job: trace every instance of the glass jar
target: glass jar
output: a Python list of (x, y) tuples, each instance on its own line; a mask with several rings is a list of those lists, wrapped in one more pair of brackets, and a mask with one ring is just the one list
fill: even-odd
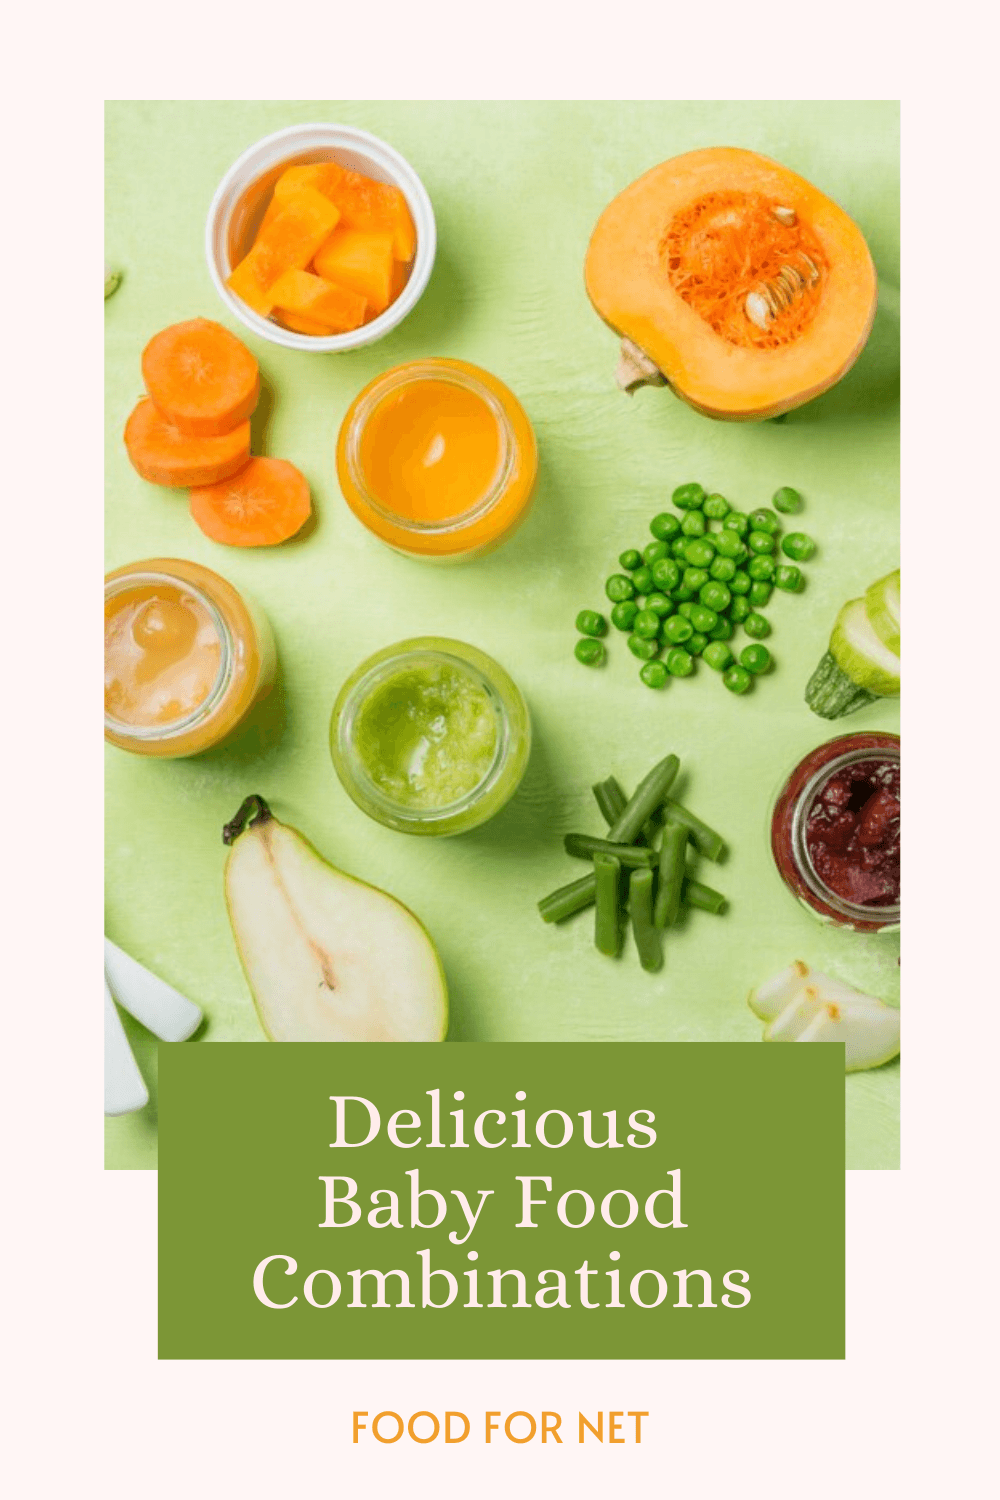
[(337, 464), (340, 486), (349, 506), (366, 527), (394, 550), (430, 561), (459, 562), (492, 550), (512, 535), (529, 510), (537, 475), (537, 449), (529, 418), (513, 393), (491, 373), (462, 361), (434, 358), (401, 365), (376, 378), (360, 393), (345, 416), (338, 439)]
[(216, 746), (231, 735), (274, 684), (277, 654), (269, 624), (259, 609), (217, 573), (187, 560), (157, 558), (134, 563), (111, 572), (105, 578), (105, 740), (141, 756), (186, 757)]
[(363, 662), (345, 682), (334, 705), (330, 733), (331, 754), (338, 777), (350, 797), (368, 815), (392, 830), (421, 835), (448, 835), (468, 831), (490, 818), (508, 802), (520, 783), (529, 758), (531, 735), (529, 712), (519, 689), (498, 662), (471, 646), (446, 638), (420, 637), (383, 649)]
[(898, 930), (900, 921), (899, 863), (899, 735), (888, 733), (858, 733), (838, 737), (816, 748), (798, 764), (781, 789), (773, 807), (770, 832), (772, 853), (781, 878), (808, 911), (825, 923), (856, 931), (882, 933)]

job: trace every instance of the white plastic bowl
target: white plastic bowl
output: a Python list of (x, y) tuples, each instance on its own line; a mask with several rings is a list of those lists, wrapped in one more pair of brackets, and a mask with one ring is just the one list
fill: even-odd
[[(316, 352), (346, 351), (375, 342), (395, 328), (417, 303), (430, 278), (436, 251), (436, 225), (431, 201), (417, 173), (395, 149), (364, 130), (349, 126), (320, 123), (292, 126), (265, 137), (242, 154), (224, 176), (211, 202), (206, 228), (206, 256), (214, 284), (225, 305), (252, 333), (287, 348)], [(351, 332), (323, 337), (295, 333), (256, 313), (227, 287), (226, 278), (250, 247), (277, 178), (288, 165), (333, 159), (347, 168), (399, 187), (406, 199), (416, 228), (416, 252), (409, 278), (398, 298), (378, 317)]]

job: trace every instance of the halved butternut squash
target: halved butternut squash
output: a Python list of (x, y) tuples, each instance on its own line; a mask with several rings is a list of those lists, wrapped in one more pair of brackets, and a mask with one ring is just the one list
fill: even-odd
[(597, 312), (623, 339), (618, 385), (630, 392), (641, 384), (665, 384), (702, 413), (728, 421), (771, 418), (809, 401), (836, 383), (855, 362), (869, 335), (876, 309), (876, 274), (866, 242), (857, 226), (834, 202), (801, 177), (765, 157), (737, 148), (712, 148), (686, 153), (650, 170), (615, 198), (598, 220), (584, 261), (586, 289)]

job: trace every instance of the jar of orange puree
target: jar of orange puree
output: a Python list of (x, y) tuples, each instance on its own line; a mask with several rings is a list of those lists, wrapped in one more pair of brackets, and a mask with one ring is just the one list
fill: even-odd
[(337, 453), (339, 484), (350, 507), (367, 528), (395, 550), (431, 561), (462, 561), (493, 549), (510, 536), (528, 512), (537, 474), (537, 449), (529, 419), (515, 396), (500, 380), (479, 367), (456, 360), (433, 358), (400, 365), (376, 378), (355, 399), (340, 429)]
[(139, 754), (162, 757), (190, 756), (215, 746), (232, 734), (274, 683), (277, 657), (270, 628), (262, 613), (221, 576), (197, 564), (179, 559), (150, 559), (112, 571), (105, 579), (105, 738), (116, 746)]

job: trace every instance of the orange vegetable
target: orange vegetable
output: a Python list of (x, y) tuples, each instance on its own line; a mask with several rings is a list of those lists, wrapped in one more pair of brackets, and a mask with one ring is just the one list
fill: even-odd
[(242, 547), (271, 546), (284, 542), (299, 531), (312, 514), (309, 485), (299, 470), (284, 460), (254, 456), (236, 476), (216, 483), (192, 488), (190, 494), (190, 512), (199, 527), (210, 539), (226, 545)]
[(384, 311), (392, 299), (393, 269), (393, 236), (387, 231), (367, 231), (337, 227), (316, 254), (314, 267), (319, 276), (362, 295), (367, 300), (370, 315), (377, 315)]
[(215, 437), (228, 433), (245, 421), (256, 407), (259, 394), (259, 368), (256, 360), (242, 342), (220, 324), (199, 318), (170, 326), (154, 336), (142, 353), (142, 372), (147, 391), (166, 422), (190, 437)]
[(335, 331), (317, 320), (292, 313), (278, 310), (274, 316), (282, 325), (293, 331), (313, 336), (328, 336)]
[(282, 273), (289, 269), (304, 269), (329, 235), (339, 218), (339, 213), (329, 198), (306, 185), (288, 197), (272, 217), (270, 207), (252, 248), (227, 279), (227, 285), (245, 302), (262, 316), (268, 316), (274, 306), (269, 290)]
[(405, 197), (399, 188), (389, 184), (380, 183), (359, 173), (348, 171), (329, 193), (339, 211), (343, 225), (348, 228), (366, 231), (388, 231), (392, 234), (395, 259), (406, 262), (413, 259), (416, 243), (416, 232)]
[(333, 201), (333, 193), (346, 174), (345, 169), (333, 160), (315, 163), (296, 165), (287, 168), (278, 179), (273, 190), (273, 203), (287, 202), (292, 196), (305, 188), (309, 188), (319, 192)]
[(360, 326), (364, 320), (366, 305), (365, 296), (342, 285), (335, 285), (319, 276), (300, 270), (289, 270), (281, 276), (271, 289), (275, 307), (286, 313), (291, 312), (326, 325), (326, 331), (333, 333), (349, 331)]
[(143, 398), (130, 415), (125, 428), (124, 439), (130, 461), (141, 477), (154, 484), (175, 488), (212, 484), (232, 476), (245, 466), (250, 457), (251, 430), (249, 421), (244, 421), (222, 436), (200, 438), (186, 435), (165, 420), (151, 400)]

